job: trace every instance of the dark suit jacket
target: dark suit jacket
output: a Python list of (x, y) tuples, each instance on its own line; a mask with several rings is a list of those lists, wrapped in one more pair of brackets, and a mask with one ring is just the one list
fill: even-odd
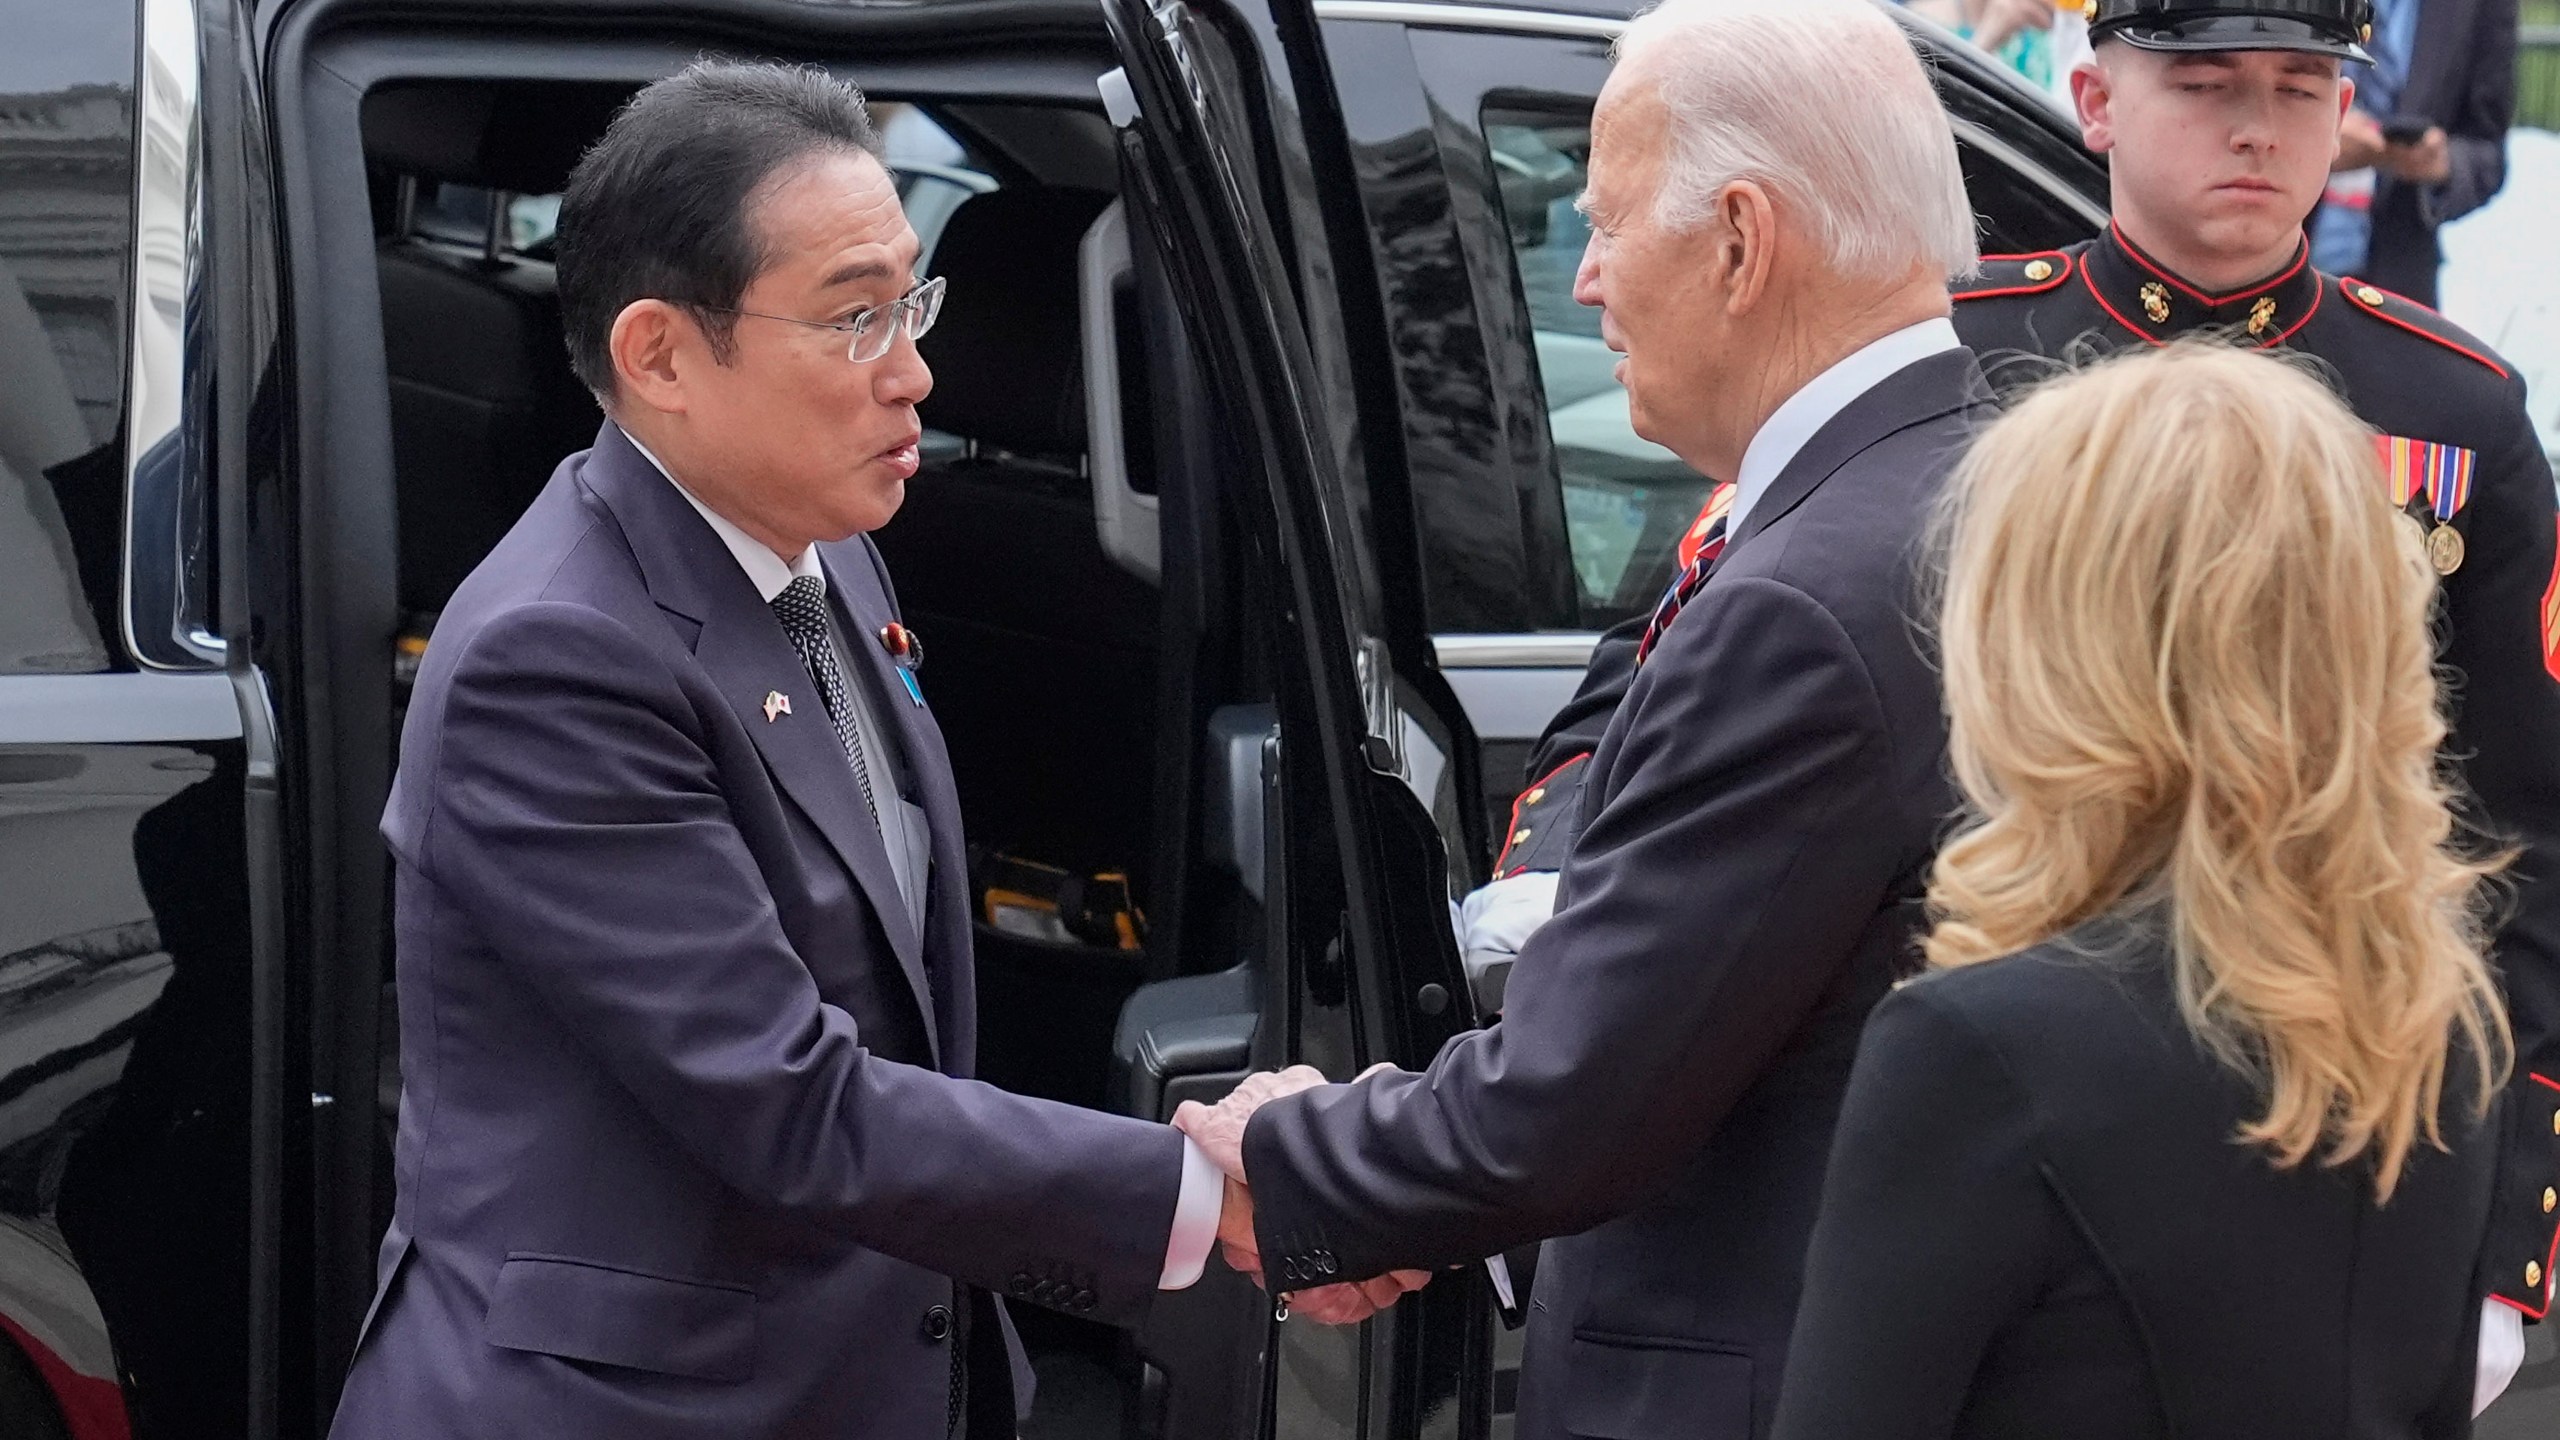
[(1742, 1439), (1769, 1425), (1831, 1129), (1865, 1013), (1908, 964), (1925, 870), (1950, 807), (1938, 689), (1914, 629), (1908, 573), (1942, 475), (1987, 413), (1972, 356), (1956, 350), (1895, 373), (1818, 432), (1755, 505), (1712, 576), (1654, 649), (1591, 763), (1584, 837), (1563, 872), (1558, 912), (1520, 955), (1500, 1025), (1454, 1040), (1423, 1075), (1395, 1074), (1271, 1103), (1248, 1124), (1244, 1149), (1266, 1268), (1277, 1286), (1464, 1262), (1551, 1235), (1538, 1277), (1521, 1393), (1520, 1435)]
[(2437, 304), (2437, 280), (2442, 261), (2437, 229), (2485, 205), (2502, 188), (2506, 173), (2506, 138), (2515, 113), (2519, 15), (2517, 0), (2421, 0), (2410, 77), (2396, 107), (2401, 114), (2421, 117), (2447, 130), (2453, 173), (2440, 185), (2422, 186), (2381, 175), (2372, 202), (2373, 227), (2368, 262), (2359, 277), (2430, 306)]
[[(443, 614), (415, 691), (384, 831), (397, 860), (397, 956), (403, 1071), (395, 1219), (382, 1251), (382, 1284), (333, 1429), (340, 1440), (439, 1435), (942, 1438), (950, 1403), (952, 1306), (993, 1317), (960, 1286), (1002, 1290), (1124, 1323), (1144, 1313), (1159, 1279), (1181, 1171), (1180, 1139), (1168, 1128), (1009, 1095), (972, 1080), (974, 1008), (961, 824), (946, 755), (928, 711), (907, 701), (871, 636), (896, 613), (877, 554), (860, 538), (822, 550), (839, 620), (909, 763), (933, 832), (932, 898), (921, 928), (906, 921), (887, 857), (808, 672), (734, 557), (671, 484), (609, 425), (592, 451), (573, 456)], [(795, 704), (769, 721), (761, 705), (776, 690)]]
[[(2277, 1168), (2234, 1134), (2264, 1110), (2255, 1086), (2206, 1054), (2179, 1017), (2159, 926), (2104, 922), (2021, 955), (1915, 981), (1877, 1007), (1860, 1050), (1817, 1223), (1777, 1432), (1779, 1440), (1906, 1440), (2066, 1435), (2081, 1440), (2299, 1436), (2362, 1440), (2468, 1435), (2480, 1301), (2477, 1277), (2498, 1147), (2459, 1101), (2444, 1110), (2450, 1153), (2418, 1149), (2387, 1207), (2375, 1205), (2369, 1166)], [(2447, 1093), (2477, 1095), (2456, 1070)]]

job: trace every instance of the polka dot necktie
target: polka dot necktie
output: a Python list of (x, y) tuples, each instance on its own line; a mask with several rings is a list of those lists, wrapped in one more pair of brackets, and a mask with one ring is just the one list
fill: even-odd
[(825, 708), (852, 767), (863, 798), (874, 819), (878, 821), (878, 809), (846, 679), (839, 664), (827, 621), (824, 583), (815, 576), (795, 576), (770, 606), (819, 687)]
[(1681, 609), (1695, 596), (1727, 544), (1734, 485), (1728, 482), (1716, 486), (1692, 529), (1683, 548), (1690, 551), (1686, 564), (1665, 592), (1640, 641), (1635, 663), (1640, 667)]

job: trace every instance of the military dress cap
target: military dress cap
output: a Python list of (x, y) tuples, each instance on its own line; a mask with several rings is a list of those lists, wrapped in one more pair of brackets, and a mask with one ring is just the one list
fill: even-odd
[(2086, 0), (2085, 11), (2092, 41), (2112, 35), (2140, 48), (2158, 51), (2210, 52), (2252, 50), (2282, 50), (2328, 55), (2347, 61), (2371, 61), (2362, 44), (2371, 38), (2373, 0)]

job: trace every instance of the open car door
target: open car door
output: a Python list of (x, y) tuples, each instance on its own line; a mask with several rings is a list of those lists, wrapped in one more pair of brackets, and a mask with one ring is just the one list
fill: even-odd
[[(1396, 680), (1346, 472), (1364, 464), (1357, 419), (1327, 407), (1342, 370), (1343, 304), (1326, 283), (1332, 267), (1324, 223), (1307, 212), (1353, 199), (1319, 192), (1309, 152), (1323, 153), (1334, 112), (1308, 6), (1293, 0), (1213, 0), (1197, 5), (1108, 0), (1105, 11), (1125, 68), (1102, 83), (1120, 139), (1130, 225), (1162, 262), (1188, 332), (1217, 443), (1219, 480), (1245, 520), (1245, 543), (1272, 639), (1277, 725), (1263, 752), (1271, 936), (1250, 1049), (1253, 1066), (1310, 1063), (1339, 1081), (1380, 1060), (1418, 1066), (1476, 1019), (1450, 928), (1449, 849), (1410, 778), (1420, 768), (1445, 787), (1448, 747)], [(1483, 1434), (1489, 1409), (1488, 1308), (1479, 1270), (1450, 1275), (1380, 1319), (1347, 1331), (1276, 1319), (1264, 1299), (1229, 1371), (1173, 1375), (1157, 1434), (1358, 1436)], [(1223, 1389), (1237, 1407), (1221, 1425), (1185, 1397)], [(1152, 1358), (1174, 1339), (1159, 1323), (1141, 1341)]]

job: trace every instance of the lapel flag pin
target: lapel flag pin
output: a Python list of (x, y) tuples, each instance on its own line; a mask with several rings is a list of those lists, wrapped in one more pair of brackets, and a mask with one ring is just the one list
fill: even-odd
[(790, 698), (779, 691), (769, 691), (762, 703), (762, 711), (769, 724), (780, 716), (792, 713)]

